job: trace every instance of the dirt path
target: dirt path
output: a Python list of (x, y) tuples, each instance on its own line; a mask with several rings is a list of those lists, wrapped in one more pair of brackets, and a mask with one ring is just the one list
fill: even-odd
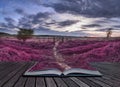
[(59, 45), (59, 41), (55, 42), (55, 45), (53, 49), (54, 55), (55, 59), (56, 57), (56, 63), (57, 61), (58, 65), (65, 69), (70, 69), (71, 67), (66, 64), (65, 64), (64, 60), (65, 61), (61, 54), (57, 52), (57, 46)]

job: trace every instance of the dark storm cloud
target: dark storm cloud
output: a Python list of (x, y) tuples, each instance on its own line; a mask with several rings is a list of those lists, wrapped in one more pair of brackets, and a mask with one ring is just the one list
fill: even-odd
[(32, 23), (35, 24), (40, 23), (47, 19), (48, 19), (50, 14), (48, 13), (39, 13), (34, 16), (33, 17)]
[(71, 13), (78, 14), (80, 10), (80, 8), (76, 8), (78, 9), (75, 8), (79, 6), (75, 5), (70, 5), (72, 6), (68, 5), (68, 6), (61, 3), (57, 3), (52, 6), (55, 10), (56, 11), (60, 13)]
[(15, 20), (11, 19), (13, 18), (5, 17), (7, 18), (4, 18), (7, 23), (1, 23), (5, 26), (3, 27), (11, 28), (15, 28), (15, 24), (14, 26)]
[(32, 26), (31, 21), (32, 20), (27, 17), (22, 17), (24, 18), (19, 19), (18, 27), (25, 28), (31, 28)]
[[(10, 30), (6, 28), (0, 28), (0, 32), (11, 33), (11, 30)], [(14, 33), (13, 30), (12, 32)]]
[(46, 23), (46, 25), (53, 25), (57, 23), (54, 22), (50, 22), (52, 23)]
[(91, 24), (87, 25), (82, 25), (82, 27), (92, 28), (93, 27), (101, 27), (101, 25), (97, 24)]
[(8, 26), (4, 23), (0, 23), (0, 27), (6, 27)]
[(68, 12), (74, 14), (78, 15), (82, 15), (92, 17), (113, 17), (120, 16), (120, 10), (119, 12), (120, 8), (120, 0), (61, 0), (61, 2), (59, 3), (54, 3), (51, 5), (45, 5), (48, 6), (53, 7), (57, 12), (64, 13)]
[(14, 29), (15, 26), (9, 23), (8, 24), (4, 23), (0, 23), (0, 32), (12, 33), (10, 32), (15, 33), (15, 32), (11, 30)]
[(23, 9), (18, 8), (14, 10), (16, 11), (15, 12), (22, 15), (25, 15), (25, 13)]
[(21, 26), (25, 28), (32, 28), (33, 25), (38, 24), (40, 25), (46, 22), (44, 21), (48, 19), (50, 14), (48, 13), (42, 13), (40, 12), (34, 15), (28, 15), (24, 17), (22, 17), (19, 21), (18, 27), (19, 26)]
[(4, 18), (7, 23), (14, 23), (15, 21), (11, 18), (8, 17)]
[(77, 20), (65, 20), (67, 21), (59, 22), (58, 24), (60, 27), (64, 27), (72, 25), (78, 23), (76, 22), (80, 22)]
[(120, 28), (120, 25), (117, 25), (115, 26), (112, 27), (119, 28)]
[(38, 12), (40, 13), (38, 13), (33, 17), (36, 18), (48, 18), (49, 14), (50, 13), (45, 12), (45, 13)]
[(17, 26), (13, 25), (15, 24), (9, 23), (7, 25), (8, 28), (15, 28)]

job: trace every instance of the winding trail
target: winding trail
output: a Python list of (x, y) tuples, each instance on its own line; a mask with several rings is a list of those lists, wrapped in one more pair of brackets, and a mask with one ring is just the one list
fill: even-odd
[(56, 59), (57, 64), (60, 66), (62, 66), (60, 67), (66, 70), (72, 68), (66, 64), (65, 64), (64, 60), (65, 62), (65, 60), (60, 53), (57, 52), (57, 46), (59, 45), (59, 41), (58, 41), (54, 43), (56, 44), (55, 45), (53, 49), (54, 55), (54, 56)]

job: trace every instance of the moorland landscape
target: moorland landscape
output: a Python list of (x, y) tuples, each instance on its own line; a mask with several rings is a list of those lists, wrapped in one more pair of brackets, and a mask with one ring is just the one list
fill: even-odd
[(92, 62), (120, 62), (120, 38), (118, 37), (119, 38), (112, 37), (108, 39), (109, 38), (104, 38), (100, 37), (92, 38), (85, 37), (84, 39), (80, 37), (70, 39), (63, 41), (60, 37), (56, 38), (47, 39), (47, 38), (43, 40), (42, 37), (38, 38), (34, 38), (30, 37), (29, 39), (24, 41), (12, 36), (9, 36), (7, 37), (4, 36), (0, 38), (0, 61), (10, 61), (14, 62), (19, 61), (31, 61), (38, 62), (37, 67), (36, 65), (35, 69), (44, 68), (49, 66), (49, 68), (58, 67), (62, 69), (63, 68), (79, 67), (89, 69), (94, 69), (88, 65)]

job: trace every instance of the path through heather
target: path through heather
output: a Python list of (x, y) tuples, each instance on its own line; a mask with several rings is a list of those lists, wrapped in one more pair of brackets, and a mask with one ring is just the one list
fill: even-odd
[(59, 45), (59, 41), (58, 41), (54, 43), (56, 44), (55, 45), (53, 49), (55, 59), (56, 59), (57, 64), (63, 68), (63, 69), (67, 69), (66, 70), (71, 68), (71, 67), (64, 63), (66, 62), (64, 62), (65, 60), (59, 52), (58, 54), (57, 47)]

